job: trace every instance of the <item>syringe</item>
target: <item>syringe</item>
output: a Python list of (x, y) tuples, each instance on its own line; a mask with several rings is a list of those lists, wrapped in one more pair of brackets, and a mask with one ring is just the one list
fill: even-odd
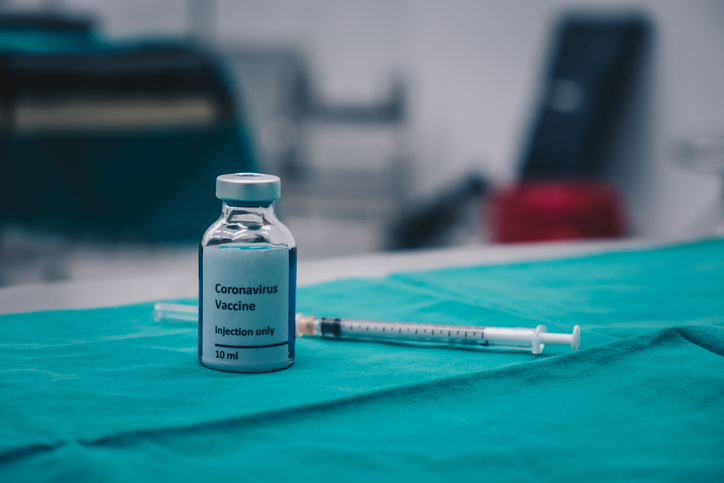
[(355, 319), (306, 316), (297, 313), (296, 318), (296, 336), (315, 336), (333, 339), (362, 340), (389, 342), (404, 342), (418, 344), (464, 348), (476, 348), (506, 350), (521, 350), (530, 351), (534, 354), (540, 354), (546, 344), (570, 345), (572, 351), (578, 350), (580, 343), (580, 327), (575, 325), (572, 334), (547, 333), (545, 325), (539, 325), (535, 328), (511, 328), (399, 322), (387, 322)]
[[(575, 324), (572, 334), (547, 333), (545, 325), (539, 325), (535, 328), (515, 328), (470, 326), (422, 323), (373, 321), (369, 320), (307, 316), (301, 314), (296, 314), (296, 335), (337, 339), (394, 342), (451, 347), (530, 351), (534, 354), (540, 354), (546, 344), (559, 345), (570, 345), (572, 351), (576, 351), (580, 344), (580, 327)], [(166, 320), (198, 322), (198, 307), (191, 305), (169, 304), (156, 304), (154, 308), (154, 317), (156, 321)]]

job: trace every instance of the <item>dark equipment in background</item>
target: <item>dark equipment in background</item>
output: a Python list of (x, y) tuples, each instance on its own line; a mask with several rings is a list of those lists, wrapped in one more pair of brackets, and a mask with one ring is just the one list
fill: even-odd
[(205, 50), (182, 43), (115, 45), (98, 40), (87, 23), (61, 18), (24, 16), (0, 20), (3, 38), (18, 39), (0, 47), (0, 221), (93, 235), (172, 240), (196, 240), (210, 222), (218, 216), (218, 201), (207, 194), (219, 172), (254, 171), (255, 164), (234, 98), (216, 59)]
[[(604, 181), (619, 122), (646, 46), (650, 29), (648, 20), (640, 14), (564, 15), (556, 29), (550, 64), (544, 75), (542, 104), (533, 120), (529, 144), (522, 158), (519, 184), (493, 195), (490, 208), (491, 238), (497, 242), (513, 242), (621, 236), (625, 230), (623, 210), (617, 195)], [(465, 203), (470, 203), (489, 193), (487, 189), (471, 189), (472, 186), (487, 186), (478, 178), (462, 182), (455, 190), (444, 193), (402, 215), (391, 231), (391, 246), (399, 249), (439, 246), (447, 233), (455, 227), (455, 215)]]
[(465, 221), (465, 216), (472, 204), (479, 204), (480, 199), (487, 194), (488, 183), (481, 175), (468, 175), (462, 181), (442, 192), (428, 202), (424, 202), (405, 214), (392, 226), (389, 249), (406, 249), (448, 245), (446, 236), (459, 223)]
[(533, 125), (530, 143), (521, 163), (521, 183), (494, 195), (489, 214), (492, 240), (498, 242), (513, 242), (616, 237), (623, 235), (626, 228), (624, 212), (618, 194), (606, 183), (606, 176), (621, 117), (645, 49), (649, 28), (647, 20), (638, 14), (588, 17), (567, 16), (560, 23), (557, 42), (554, 48), (549, 71), (545, 74), (542, 104)]
[(522, 180), (549, 179), (600, 179), (606, 172), (606, 166), (622, 111), (628, 99), (628, 93), (637, 73), (649, 31), (648, 21), (639, 14), (602, 16), (566, 16), (560, 23), (549, 69), (543, 81), (544, 95), (539, 112), (534, 120), (529, 145), (521, 162)]

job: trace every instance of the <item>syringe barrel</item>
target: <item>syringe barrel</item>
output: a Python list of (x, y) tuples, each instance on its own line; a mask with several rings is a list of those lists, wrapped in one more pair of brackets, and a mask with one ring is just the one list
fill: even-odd
[(531, 351), (538, 354), (543, 347), (535, 341), (540, 329), (510, 328), (500, 328), (419, 323), (387, 322), (322, 317), (319, 321), (319, 335), (328, 338), (356, 340), (369, 340), (393, 342), (397, 341), (428, 345), (443, 345), (468, 348), (479, 347), (490, 349)]

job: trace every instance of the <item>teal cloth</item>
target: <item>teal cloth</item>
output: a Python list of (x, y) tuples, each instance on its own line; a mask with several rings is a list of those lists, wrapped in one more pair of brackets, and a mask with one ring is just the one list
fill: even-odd
[(392, 320), (531, 327), (543, 322), (552, 331), (569, 332), (575, 323), (582, 326), (581, 351), (546, 351), (546, 355), (427, 348), (388, 344), (300, 339), (297, 344), (297, 361), (289, 370), (253, 375), (223, 373), (203, 368), (196, 359), (196, 330), (193, 326), (153, 322), (150, 304), (112, 308), (19, 314), (0, 316), (0, 480), (5, 481), (311, 481), (611, 481), (616, 480), (723, 481), (724, 473), (724, 241), (709, 241), (685, 246), (530, 263), (448, 269), (398, 274), (382, 279), (352, 279), (303, 288), (298, 291), (298, 310), (310, 314)]

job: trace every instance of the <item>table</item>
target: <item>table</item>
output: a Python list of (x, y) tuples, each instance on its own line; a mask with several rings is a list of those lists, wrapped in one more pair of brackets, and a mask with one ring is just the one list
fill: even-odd
[[(473, 248), (392, 255), (380, 254), (301, 267), (298, 311), (322, 315), (445, 323), (484, 323), (511, 327), (547, 324), (551, 331), (566, 332), (579, 323), (582, 329), (581, 351), (546, 351), (542, 354), (472, 351), (361, 342), (299, 339), (295, 364), (287, 370), (252, 376), (211, 371), (196, 363), (194, 326), (153, 322), (151, 292), (117, 279), (113, 295), (98, 287), (97, 296), (65, 300), (61, 295), (82, 287), (28, 287), (0, 290), (2, 304), (15, 298), (14, 313), (0, 316), (0, 476), (5, 481), (295, 480), (406, 481), (494, 480), (501, 481), (722, 480), (724, 471), (724, 296), (724, 241), (716, 239), (670, 246), (571, 244), (541, 246), (533, 258), (529, 247)], [(152, 289), (159, 298), (194, 297), (193, 277), (174, 285)], [(91, 308), (42, 312), (22, 312), (70, 303)]]

